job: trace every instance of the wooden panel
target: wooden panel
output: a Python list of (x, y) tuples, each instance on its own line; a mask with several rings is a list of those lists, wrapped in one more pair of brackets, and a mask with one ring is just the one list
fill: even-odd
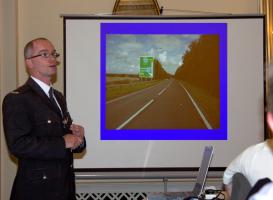
[(116, 0), (116, 2), (113, 11), (113, 15), (160, 15), (159, 6), (156, 0)]

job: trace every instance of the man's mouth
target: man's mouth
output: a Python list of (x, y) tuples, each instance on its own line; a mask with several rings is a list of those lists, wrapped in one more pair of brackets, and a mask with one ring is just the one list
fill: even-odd
[(50, 68), (55, 67), (56, 67), (56, 65), (51, 65), (48, 67), (52, 67)]

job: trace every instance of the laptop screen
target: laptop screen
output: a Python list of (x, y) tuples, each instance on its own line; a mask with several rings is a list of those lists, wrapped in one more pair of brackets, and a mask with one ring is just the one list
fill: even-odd
[(213, 146), (206, 146), (204, 150), (203, 155), (202, 161), (199, 169), (198, 174), (195, 185), (193, 190), (193, 194), (194, 196), (198, 196), (202, 193), (205, 183), (207, 174), (211, 161), (213, 153)]

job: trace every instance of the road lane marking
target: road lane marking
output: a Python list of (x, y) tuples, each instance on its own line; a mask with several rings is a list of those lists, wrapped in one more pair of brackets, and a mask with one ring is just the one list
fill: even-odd
[(166, 91), (171, 84), (171, 80), (170, 83), (166, 86), (167, 87), (163, 89), (158, 93), (158, 97), (159, 96)]
[(165, 88), (161, 90), (158, 94), (159, 97), (163, 92), (165, 92), (167, 88)]
[(134, 114), (128, 119), (118, 127), (117, 126), (116, 130), (120, 130), (121, 129), (125, 126), (139, 114), (145, 109), (152, 103), (155, 101), (153, 99), (151, 100), (145, 105), (141, 108)]
[[(154, 85), (150, 87), (148, 87), (138, 91), (130, 93), (126, 95), (118, 97), (114, 99), (107, 101), (106, 104), (109, 104), (115, 102), (119, 100), (121, 100), (128, 97), (135, 95), (139, 93), (146, 92), (144, 91), (149, 90), (153, 88), (154, 87), (158, 86), (159, 85), (157, 84), (155, 85)], [(159, 84), (161, 84), (165, 82), (165, 81), (161, 82)]]
[(194, 106), (198, 112), (203, 121), (208, 129), (212, 129), (212, 127), (208, 121), (205, 116), (199, 108), (194, 100), (191, 96), (189, 92), (187, 90), (181, 83), (180, 81), (179, 83), (181, 87), (183, 87), (189, 97), (192, 102)]

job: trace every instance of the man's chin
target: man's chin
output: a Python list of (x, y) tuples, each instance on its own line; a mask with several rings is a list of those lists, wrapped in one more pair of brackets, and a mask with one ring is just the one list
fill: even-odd
[(56, 76), (57, 73), (55, 72), (58, 70), (52, 70), (45, 75), (49, 78)]
[(54, 74), (52, 75), (56, 74), (57, 70), (57, 67), (52, 67), (50, 68), (52, 73)]

